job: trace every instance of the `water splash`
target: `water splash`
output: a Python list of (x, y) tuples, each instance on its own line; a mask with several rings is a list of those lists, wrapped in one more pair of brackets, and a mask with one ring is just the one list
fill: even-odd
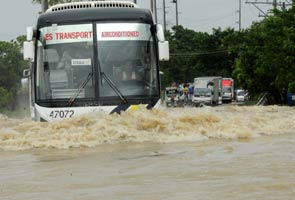
[(12, 119), (0, 114), (0, 148), (4, 150), (22, 150), (36, 148), (52, 148), (65, 149), (73, 147), (93, 147), (105, 143), (134, 142), (146, 142), (146, 141), (163, 143), (188, 141), (192, 142), (205, 140), (211, 138), (234, 139), (247, 139), (257, 137), (263, 135), (270, 135), (291, 133), (295, 133), (295, 109), (288, 107), (270, 106), (264, 107), (252, 106), (254, 107), (238, 106), (222, 106), (220, 107), (190, 108), (160, 109), (148, 110), (141, 108), (135, 111), (131, 111), (125, 112), (120, 115), (116, 114), (110, 115), (95, 113), (61, 121), (49, 123), (34, 122), (27, 119)]

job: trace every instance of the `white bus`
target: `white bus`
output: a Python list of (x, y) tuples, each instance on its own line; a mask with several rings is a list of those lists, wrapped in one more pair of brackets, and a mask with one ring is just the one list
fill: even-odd
[(140, 8), (132, 2), (120, 1), (91, 1), (60, 4), (51, 7), (38, 17), (37, 28), (27, 27), (27, 40), (24, 44), (24, 59), (33, 62), (26, 74), (30, 81), (31, 117), (37, 121), (52, 121), (97, 111), (108, 113), (120, 112), (144, 104), (148, 109), (159, 105), (160, 92), (159, 61), (169, 60), (169, 44), (165, 40), (162, 26), (154, 23), (151, 10)]

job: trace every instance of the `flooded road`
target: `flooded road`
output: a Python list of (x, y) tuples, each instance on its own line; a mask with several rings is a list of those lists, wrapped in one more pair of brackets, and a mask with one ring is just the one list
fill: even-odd
[(225, 106), (227, 107), (182, 108), (147, 111), (142, 109), (120, 115), (98, 115), (94, 113), (90, 115), (54, 123), (38, 123), (27, 120), (18, 120), (0, 116), (0, 199), (49, 199), (81, 199), (85, 200), (104, 199), (208, 199), (295, 199), (295, 108), (274, 106), (264, 107)]

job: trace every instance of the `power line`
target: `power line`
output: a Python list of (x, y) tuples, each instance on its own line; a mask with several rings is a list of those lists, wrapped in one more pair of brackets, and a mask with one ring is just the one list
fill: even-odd
[(181, 17), (183, 18), (190, 21), (195, 22), (201, 22), (206, 23), (210, 21), (219, 21), (224, 19), (230, 17), (234, 16), (236, 13), (236, 11), (230, 11), (232, 12), (225, 13), (222, 15), (213, 16), (208, 18), (198, 19), (194, 19), (187, 17)]
[(267, 17), (269, 13), (270, 12), (266, 12), (258, 5), (268, 5), (273, 6), (273, 9), (277, 9), (279, 6), (282, 9), (284, 9), (289, 6), (292, 6), (293, 2), (293, 0), (289, 0), (281, 1), (278, 2), (277, 0), (260, 0), (261, 1), (255, 0), (246, 0), (246, 4), (252, 4), (256, 9), (260, 11), (259, 16), (260, 17)]
[(193, 56), (206, 55), (216, 54), (227, 53), (228, 51), (227, 49), (223, 49), (223, 50), (210, 51), (204, 52), (195, 52), (179, 53), (170, 53), (171, 56), (189, 57)]

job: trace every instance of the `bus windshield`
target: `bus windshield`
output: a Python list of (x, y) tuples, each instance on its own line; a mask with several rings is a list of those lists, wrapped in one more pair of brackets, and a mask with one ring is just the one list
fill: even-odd
[(91, 100), (118, 96), (118, 92), (127, 98), (146, 97), (154, 96), (158, 94), (158, 72), (155, 51), (155, 43), (151, 31), (150, 25), (141, 23), (98, 23), (94, 25), (90, 23), (86, 24), (60, 25), (54, 24), (47, 27), (43, 27), (39, 29), (37, 37), (36, 72), (36, 94), (37, 100), (42, 101), (63, 100), (67, 101), (74, 98), (80, 100), (84, 99)]

